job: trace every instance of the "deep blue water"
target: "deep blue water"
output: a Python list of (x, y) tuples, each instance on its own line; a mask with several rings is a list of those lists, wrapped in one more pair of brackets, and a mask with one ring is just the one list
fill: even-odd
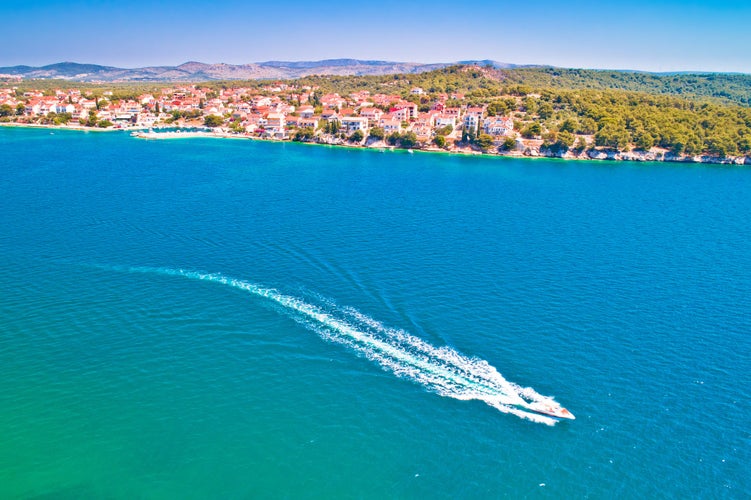
[[(0, 129), (0, 498), (85, 498), (408, 497), (746, 497), (750, 496), (751, 412), (751, 169), (734, 167), (520, 160), (352, 150), (292, 144), (206, 139), (143, 141), (124, 134)], [(555, 398), (578, 418), (551, 426), (505, 412), (501, 398), (518, 385)]]

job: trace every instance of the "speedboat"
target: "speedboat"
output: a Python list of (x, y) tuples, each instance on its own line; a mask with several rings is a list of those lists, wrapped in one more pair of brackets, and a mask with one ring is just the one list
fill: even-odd
[(574, 420), (576, 417), (565, 408), (553, 401), (533, 401), (524, 405), (523, 408), (545, 415), (565, 419)]

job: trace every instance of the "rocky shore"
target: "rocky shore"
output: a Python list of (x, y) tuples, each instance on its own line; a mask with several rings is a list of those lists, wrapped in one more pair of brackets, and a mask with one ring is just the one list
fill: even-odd
[(646, 151), (635, 150), (629, 151), (623, 151), (603, 149), (590, 149), (577, 154), (571, 150), (563, 154), (552, 152), (548, 150), (536, 151), (524, 151), (523, 156), (537, 156), (553, 158), (588, 160), (615, 161), (660, 162), (715, 164), (751, 165), (751, 157), (742, 156), (726, 157), (721, 157), (706, 155), (677, 155), (670, 151), (654, 148), (652, 150)]
[[(500, 151), (495, 148), (485, 152), (472, 145), (453, 145), (448, 148), (439, 148), (433, 145), (422, 147), (415, 147), (414, 151), (442, 153), (525, 158), (557, 158), (566, 160), (599, 161), (669, 162), (698, 164), (751, 165), (751, 157), (744, 156), (730, 157), (721, 157), (705, 155), (677, 155), (668, 150), (653, 148), (648, 151), (633, 150), (629, 151), (620, 151), (609, 149), (590, 149), (579, 152), (572, 150), (564, 152), (554, 151), (533, 145), (506, 151)], [(275, 142), (291, 142), (290, 139), (272, 139), (245, 133), (236, 133), (223, 128), (218, 128), (211, 131), (158, 131), (135, 127), (127, 129), (105, 129), (66, 125), (34, 125), (11, 123), (0, 123), (0, 126), (85, 131), (130, 131), (133, 137), (152, 140), (199, 138), (218, 138), (259, 140)], [(316, 144), (354, 148), (386, 149), (390, 150), (399, 149), (381, 140), (368, 139), (357, 144), (338, 137), (318, 136), (312, 140), (300, 142), (310, 144)]]

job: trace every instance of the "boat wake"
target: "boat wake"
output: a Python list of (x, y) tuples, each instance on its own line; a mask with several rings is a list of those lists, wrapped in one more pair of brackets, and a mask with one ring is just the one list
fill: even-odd
[(325, 340), (346, 346), (399, 377), (413, 381), (442, 396), (463, 400), (480, 400), (501, 412), (548, 425), (554, 425), (558, 420), (553, 417), (570, 418), (574, 417), (550, 397), (543, 396), (530, 388), (523, 388), (506, 380), (496, 369), (484, 360), (466, 356), (449, 347), (436, 347), (402, 330), (387, 327), (353, 308), (337, 306), (331, 303), (324, 306), (315, 305), (293, 296), (243, 280), (236, 279), (219, 274), (167, 268), (133, 267), (130, 272), (155, 273), (217, 283), (239, 289), (274, 302), (293, 319), (316, 333)]

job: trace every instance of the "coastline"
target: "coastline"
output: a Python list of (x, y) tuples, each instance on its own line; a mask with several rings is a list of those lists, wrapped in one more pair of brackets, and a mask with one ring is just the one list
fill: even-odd
[(84, 132), (128, 132), (135, 138), (147, 140), (172, 140), (204, 138), (241, 140), (241, 139), (280, 143), (291, 143), (337, 147), (352, 149), (402, 151), (406, 153), (431, 153), (466, 156), (526, 159), (557, 159), (569, 161), (622, 162), (646, 162), (692, 164), (707, 164), (741, 166), (751, 166), (751, 157), (677, 156), (662, 151), (656, 152), (647, 152), (604, 150), (591, 149), (576, 155), (569, 151), (562, 155), (539, 150), (529, 151), (484, 152), (468, 147), (446, 149), (433, 146), (411, 149), (400, 148), (386, 144), (382, 141), (361, 144), (318, 141), (294, 141), (290, 139), (282, 139), (266, 138), (221, 130), (207, 131), (186, 131), (152, 132), (150, 127), (105, 128), (64, 125), (30, 124), (11, 122), (3, 122), (0, 126), (11, 128), (26, 128), (75, 131)]
[(120, 132), (124, 130), (141, 130), (141, 128), (118, 129), (110, 128), (87, 127), (67, 125), (55, 125), (33, 124), (10, 122), (1, 122), (0, 126), (10, 128), (26, 128), (39, 129), (62, 130), (80, 131), (87, 132), (91, 131), (96, 132)]

